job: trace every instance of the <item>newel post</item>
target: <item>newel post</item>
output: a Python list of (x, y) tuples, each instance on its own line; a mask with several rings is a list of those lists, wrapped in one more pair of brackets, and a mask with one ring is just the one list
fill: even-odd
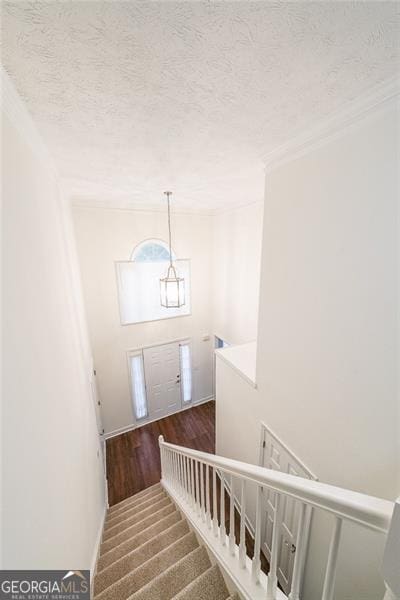
[(386, 593), (383, 600), (398, 600), (400, 597), (400, 497), (395, 501), (393, 513), (385, 547), (382, 568), (382, 572), (386, 588)]

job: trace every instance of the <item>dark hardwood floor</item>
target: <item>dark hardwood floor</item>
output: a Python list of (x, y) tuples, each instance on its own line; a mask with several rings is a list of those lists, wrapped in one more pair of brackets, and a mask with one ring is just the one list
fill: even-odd
[(158, 443), (158, 438), (161, 433), (164, 437), (164, 441), (215, 454), (215, 402), (211, 401), (202, 405), (188, 409), (107, 440), (106, 447), (108, 494), (110, 506), (160, 481), (160, 459)]
[[(200, 406), (194, 407), (110, 439), (106, 443), (108, 492), (110, 506), (160, 481), (161, 476), (158, 438), (161, 433), (164, 437), (165, 441), (210, 453), (215, 453), (215, 402), (211, 401)], [(254, 553), (254, 540), (246, 529), (246, 547), (248, 556), (253, 557)], [(225, 491), (225, 523), (227, 534), (229, 534), (229, 495)], [(239, 540), (240, 522), (240, 517), (235, 508), (235, 537)], [(266, 574), (269, 570), (269, 565), (263, 553), (260, 553), (261, 567)], [(220, 522), (220, 501), (221, 487), (218, 479), (217, 492), (218, 521)], [(211, 510), (213, 505), (211, 496), (210, 501)]]

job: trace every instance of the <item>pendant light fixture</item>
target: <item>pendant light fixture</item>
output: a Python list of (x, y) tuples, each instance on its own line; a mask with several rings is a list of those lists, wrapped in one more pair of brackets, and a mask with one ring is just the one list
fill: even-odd
[(170, 212), (170, 197), (173, 192), (167, 191), (163, 193), (167, 196), (168, 216), (169, 246), (169, 265), (167, 271), (166, 277), (160, 279), (160, 297), (162, 306), (168, 308), (179, 308), (185, 304), (185, 283), (184, 279), (177, 276), (176, 270), (173, 264), (172, 259), (171, 229)]

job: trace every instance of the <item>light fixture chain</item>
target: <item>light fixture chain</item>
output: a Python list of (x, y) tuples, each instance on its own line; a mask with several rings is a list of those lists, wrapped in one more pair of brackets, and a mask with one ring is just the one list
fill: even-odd
[(170, 198), (171, 192), (164, 192), (167, 196), (168, 212), (168, 221), (169, 241), (169, 249), (170, 265), (172, 268), (172, 252), (171, 233), (171, 227), (170, 208)]

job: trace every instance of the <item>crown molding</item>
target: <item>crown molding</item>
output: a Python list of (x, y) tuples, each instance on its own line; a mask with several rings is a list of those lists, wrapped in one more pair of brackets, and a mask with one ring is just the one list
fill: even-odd
[[(114, 205), (110, 202), (104, 202), (90, 198), (83, 198), (71, 197), (70, 203), (73, 208), (83, 209), (106, 210), (126, 212), (157, 213), (165, 213), (165, 206), (159, 205), (154, 205), (140, 204), (127, 206), (123, 206), (116, 204)], [(172, 204), (171, 210), (174, 214), (206, 216), (218, 216), (265, 203), (263, 198), (252, 202), (236, 204), (215, 209), (200, 209), (180, 207)]]
[(38, 130), (36, 125), (25, 104), (15, 87), (10, 77), (2, 65), (0, 66), (1, 103), (4, 113), (26, 142), (39, 160), (45, 162), (50, 174), (58, 181), (58, 172), (46, 145)]
[[(111, 201), (103, 201), (90, 198), (91, 197), (85, 198), (71, 197), (70, 202), (72, 208), (87, 210), (99, 210), (125, 212), (156, 213), (165, 213), (166, 207), (162, 205), (155, 204), (153, 205), (142, 203), (127, 205), (122, 205), (122, 201), (118, 206), (118, 199), (114, 205)], [(171, 211), (173, 214), (186, 215), (212, 216), (216, 213), (214, 209), (193, 209), (171, 205)]]
[(400, 80), (397, 76), (377, 86), (362, 96), (348, 103), (342, 108), (327, 118), (271, 151), (264, 158), (267, 173), (286, 163), (302, 156), (342, 135), (352, 127), (356, 126), (364, 119), (384, 110), (398, 102), (398, 97), (400, 93)]
[(228, 207), (224, 207), (217, 209), (213, 210), (212, 216), (218, 216), (229, 213), (239, 210), (250, 208), (257, 205), (264, 205), (264, 199), (260, 199), (251, 202), (236, 204), (233, 205)]

